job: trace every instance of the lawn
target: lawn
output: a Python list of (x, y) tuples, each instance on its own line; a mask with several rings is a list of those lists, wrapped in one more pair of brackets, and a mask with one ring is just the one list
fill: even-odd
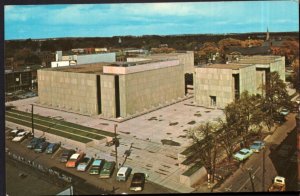
[[(99, 140), (103, 139), (107, 136), (114, 136), (114, 134), (112, 133), (101, 130), (91, 128), (64, 121), (38, 115), (34, 114), (34, 127), (39, 130), (50, 133), (70, 139), (86, 143), (93, 140), (91, 139)], [(31, 113), (15, 110), (7, 110), (6, 113), (6, 120), (22, 125), (26, 126), (31, 127)]]

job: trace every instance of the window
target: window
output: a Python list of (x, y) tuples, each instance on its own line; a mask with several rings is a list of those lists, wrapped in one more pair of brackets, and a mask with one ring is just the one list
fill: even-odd
[(210, 105), (214, 107), (215, 105), (216, 107), (216, 96), (210, 96)]

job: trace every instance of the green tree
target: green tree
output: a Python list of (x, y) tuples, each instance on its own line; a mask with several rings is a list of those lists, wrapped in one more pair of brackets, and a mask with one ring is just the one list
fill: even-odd
[(225, 127), (231, 131), (231, 130), (235, 130), (236, 135), (242, 137), (243, 142), (247, 142), (247, 136), (253, 132), (256, 132), (261, 130), (261, 126), (263, 114), (259, 107), (256, 107), (259, 105), (259, 101), (257, 97), (255, 95), (251, 95), (247, 92), (249, 91), (244, 91), (241, 95), (239, 99), (235, 100), (236, 101), (226, 106), (224, 110), (225, 116), (225, 122), (226, 126)]
[(292, 103), (290, 100), (290, 98), (286, 89), (286, 84), (280, 78), (279, 74), (276, 72), (272, 72), (267, 75), (268, 79), (269, 77), (269, 82), (263, 87), (265, 90), (265, 95), (261, 100), (262, 112), (263, 110), (264, 116), (263, 121), (266, 126), (267, 126), (270, 132), (271, 128), (274, 124), (274, 120), (279, 114), (281, 109), (284, 108), (290, 108), (292, 107)]

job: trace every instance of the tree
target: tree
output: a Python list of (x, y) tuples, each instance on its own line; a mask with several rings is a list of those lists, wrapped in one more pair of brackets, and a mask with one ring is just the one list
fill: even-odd
[(219, 136), (219, 140), (218, 140), (221, 146), (225, 151), (227, 156), (228, 161), (230, 161), (234, 152), (235, 148), (236, 140), (236, 134), (234, 134), (235, 130), (232, 130), (232, 129), (229, 124), (225, 121), (221, 119), (219, 119), (220, 128), (221, 132)]
[(299, 59), (295, 59), (292, 64), (293, 73), (292, 76), (292, 80), (293, 86), (298, 92), (300, 89), (300, 74)]
[(280, 109), (285, 108), (290, 108), (292, 107), (292, 103), (290, 100), (290, 98), (286, 89), (286, 84), (280, 78), (279, 74), (276, 72), (272, 72), (268, 74), (267, 73), (267, 78), (269, 78), (269, 82), (266, 83), (263, 88), (264, 88), (266, 93), (264, 97), (262, 97), (261, 102), (262, 109), (264, 114), (262, 115), (264, 116), (263, 121), (270, 131), (272, 126), (274, 125), (274, 119), (279, 115)]
[(216, 123), (212, 123), (208, 122), (204, 124), (201, 124), (193, 129), (189, 130), (188, 135), (188, 137), (193, 139), (194, 144), (192, 150), (194, 154), (194, 155), (198, 156), (200, 160), (203, 164), (207, 171), (210, 176), (212, 176), (212, 184), (214, 181), (215, 167), (216, 163), (217, 153), (218, 152), (217, 147), (216, 134), (219, 129)]
[[(223, 134), (221, 139), (221, 143), (227, 153), (228, 157), (231, 157), (234, 146), (230, 143), (236, 138), (242, 138), (243, 143), (247, 143), (248, 137), (250, 134), (261, 131), (261, 126), (263, 113), (258, 106), (259, 102), (258, 98), (254, 95), (250, 95), (247, 90), (241, 94), (240, 98), (231, 103), (226, 106), (224, 110), (225, 118), (224, 120), (219, 120)], [(226, 135), (227, 132), (230, 132), (230, 134)]]

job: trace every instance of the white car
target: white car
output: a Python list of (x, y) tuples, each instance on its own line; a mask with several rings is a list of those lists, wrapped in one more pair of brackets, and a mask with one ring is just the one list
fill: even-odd
[(24, 140), (27, 136), (28, 132), (24, 131), (25, 132), (21, 132), (17, 134), (18, 135), (11, 140), (15, 142), (20, 142)]
[(285, 116), (289, 114), (289, 110), (285, 108), (283, 108), (280, 112), (281, 115)]

